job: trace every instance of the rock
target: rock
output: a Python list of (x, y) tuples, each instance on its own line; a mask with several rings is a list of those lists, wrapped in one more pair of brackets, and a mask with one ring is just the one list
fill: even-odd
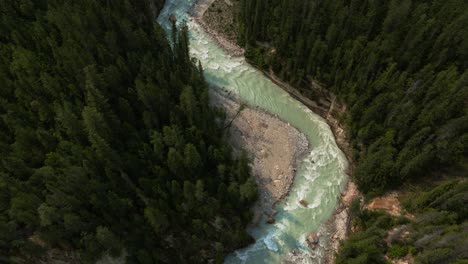
[(297, 249), (293, 249), (291, 252), (292, 255), (294, 256), (298, 256), (302, 253)]
[(312, 233), (307, 237), (306, 241), (310, 248), (315, 249), (316, 247), (319, 243), (319, 235), (316, 233)]
[(173, 23), (175, 23), (177, 20), (175, 16), (176, 15), (170, 15), (169, 17), (169, 21)]
[(304, 207), (308, 207), (308, 202), (304, 200), (300, 200), (299, 203)]
[(269, 224), (275, 224), (276, 221), (275, 220), (272, 216), (269, 216), (267, 222)]

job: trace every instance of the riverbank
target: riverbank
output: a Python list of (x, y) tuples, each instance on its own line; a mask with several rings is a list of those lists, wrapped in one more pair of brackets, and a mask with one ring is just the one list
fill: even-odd
[[(310, 84), (311, 88), (320, 90), (321, 97), (316, 100), (312, 100), (302, 94), (296, 89), (278, 78), (272, 70), (264, 71), (265, 76), (267, 77), (297, 100), (325, 119), (334, 134), (337, 145), (345, 154), (349, 165), (346, 173), (350, 176), (353, 170), (352, 150), (345, 129), (340, 123), (338, 119), (346, 110), (346, 106), (339, 103), (335, 96), (329, 93), (317, 83), (311, 80)], [(327, 263), (334, 263), (334, 257), (338, 250), (341, 241), (346, 239), (350, 231), (351, 218), (349, 208), (354, 199), (360, 198), (360, 195), (355, 184), (350, 179), (346, 186), (342, 192), (335, 212), (331, 218), (324, 224), (326, 231), (321, 234), (327, 236), (324, 240), (329, 242), (327, 253), (323, 260)], [(235, 40), (235, 36), (223, 37), (223, 30), (218, 31), (215, 29), (226, 28), (226, 23), (222, 22), (218, 19), (213, 19), (212, 12), (204, 12), (210, 8), (215, 8), (218, 17), (229, 17), (229, 13), (234, 9), (233, 7), (227, 8), (226, 0), (201, 0), (201, 2), (211, 1), (211, 7), (205, 8), (196, 14), (197, 20), (202, 26), (218, 43), (223, 48), (231, 55), (235, 56), (239, 54), (230, 47), (237, 46), (231, 41)], [(221, 37), (223, 42), (217, 40)], [(231, 40), (230, 44), (225, 44)]]
[[(235, 33), (235, 29), (232, 27), (234, 22), (234, 16), (232, 12), (234, 3), (229, 0), (198, 0), (191, 11), (192, 18), (217, 42), (217, 44), (232, 56), (239, 57), (244, 55), (244, 49), (235, 43), (236, 36)], [(231, 10), (228, 12), (225, 10)]]
[[(268, 71), (263, 71), (264, 75), (267, 77), (297, 100), (301, 102), (315, 113), (324, 118), (334, 134), (335, 140), (338, 146), (344, 153), (348, 161), (349, 166), (346, 173), (351, 176), (353, 168), (352, 149), (344, 126), (341, 125), (338, 116), (346, 112), (346, 106), (338, 103), (336, 97), (331, 94), (322, 91), (323, 97), (316, 100), (313, 100), (303, 95), (296, 89), (287, 83), (279, 79), (271, 69)], [(324, 90), (321, 88), (315, 88), (320, 85), (312, 81), (311, 84), (311, 89), (319, 89)]]
[[(345, 106), (338, 104), (332, 95), (328, 94), (316, 101), (310, 99), (301, 94), (300, 92), (287, 83), (282, 81), (271, 71), (264, 73), (267, 77), (290, 94), (294, 98), (301, 102), (314, 112), (326, 120), (331, 129), (338, 147), (343, 151), (348, 161), (348, 166), (346, 173), (349, 177), (348, 181), (339, 198), (338, 204), (335, 211), (331, 217), (324, 225), (325, 229), (322, 235), (328, 236), (324, 239), (329, 241), (324, 259), (324, 264), (333, 264), (341, 242), (347, 239), (351, 231), (351, 221), (350, 206), (355, 199), (363, 199), (355, 183), (350, 179), (354, 168), (354, 163), (352, 157), (352, 148), (350, 145), (345, 128), (341, 125), (337, 117), (346, 111)], [(311, 86), (318, 84), (312, 82)]]
[(326, 256), (324, 258), (324, 264), (330, 264), (335, 263), (335, 259), (338, 252), (341, 241), (343, 241), (347, 239), (351, 231), (351, 219), (350, 208), (353, 201), (361, 197), (356, 185), (352, 181), (348, 181), (347, 185), (342, 193), (337, 207), (332, 217), (326, 222), (325, 227), (329, 236), (329, 243)]
[[(345, 154), (349, 164), (347, 174), (351, 176), (353, 167), (352, 150), (345, 129), (338, 120), (338, 116), (346, 111), (346, 106), (339, 103), (334, 95), (326, 92), (315, 82), (311, 80), (311, 89), (321, 89), (322, 98), (314, 101), (303, 95), (296, 89), (287, 83), (278, 78), (271, 69), (268, 71), (264, 71), (265, 76), (267, 77), (297, 100), (304, 104), (310, 109), (325, 119), (329, 125), (336, 139), (337, 145)], [(214, 39), (216, 40), (217, 44), (229, 54), (233, 56), (242, 56), (244, 50), (235, 43), (236, 35), (225, 36), (226, 20), (218, 17), (227, 18), (230, 22), (233, 16), (232, 13), (236, 8), (231, 0), (198, 0), (191, 13), (197, 23), (201, 25), (206, 32)]]
[(225, 110), (227, 115), (226, 124), (230, 124), (229, 129), (229, 141), (234, 149), (235, 153), (239, 154), (241, 150), (246, 150), (250, 158), (251, 171), (256, 180), (259, 190), (259, 200), (254, 207), (254, 211), (255, 215), (253, 223), (256, 224), (261, 220), (263, 215), (272, 222), (275, 212), (273, 206), (286, 197), (293, 182), (298, 164), (302, 159), (304, 154), (308, 153), (308, 142), (304, 134), (300, 133), (297, 129), (284, 122), (278, 118), (256, 108), (243, 104), (236, 95), (220, 89), (210, 89), (210, 98), (212, 105), (219, 107)]

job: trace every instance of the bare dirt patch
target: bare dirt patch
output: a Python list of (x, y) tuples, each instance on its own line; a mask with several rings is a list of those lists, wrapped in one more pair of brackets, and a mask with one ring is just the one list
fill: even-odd
[(400, 216), (402, 212), (402, 208), (399, 200), (398, 197), (399, 194), (396, 192), (391, 192), (387, 194), (379, 197), (373, 198), (369, 203), (365, 205), (365, 208), (369, 210), (382, 210), (387, 212), (391, 215), (396, 216)]
[(371, 210), (382, 210), (393, 216), (397, 217), (402, 216), (411, 219), (415, 216), (407, 212), (402, 208), (400, 200), (401, 193), (398, 191), (393, 191), (381, 196), (374, 198), (368, 202), (365, 206), (366, 209)]

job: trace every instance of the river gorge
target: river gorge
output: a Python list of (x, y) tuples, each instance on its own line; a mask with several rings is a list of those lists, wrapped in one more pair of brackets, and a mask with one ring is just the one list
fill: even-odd
[[(347, 177), (345, 171), (348, 165), (346, 157), (337, 145), (333, 134), (329, 126), (324, 119), (313, 112), (267, 78), (264, 74), (247, 63), (243, 57), (235, 57), (230, 55), (219, 46), (189, 14), (195, 2), (191, 0), (167, 0), (164, 8), (157, 20), (170, 35), (171, 25), (168, 18), (173, 15), (179, 22), (186, 20), (189, 30), (191, 55), (202, 62), (208, 83), (215, 89), (221, 87), (235, 94), (248, 105), (259, 108), (279, 118), (295, 127), (308, 138), (310, 150), (300, 163), (288, 196), (276, 205), (275, 224), (269, 224), (264, 221), (249, 230), (256, 242), (231, 254), (225, 259), (225, 263), (280, 263), (289, 261), (295, 263), (323, 263), (323, 258), (328, 247), (329, 237), (326, 233), (325, 224), (335, 211), (341, 191), (345, 188)], [(318, 232), (320, 238), (318, 246), (312, 251), (307, 244), (306, 238), (309, 234)]]

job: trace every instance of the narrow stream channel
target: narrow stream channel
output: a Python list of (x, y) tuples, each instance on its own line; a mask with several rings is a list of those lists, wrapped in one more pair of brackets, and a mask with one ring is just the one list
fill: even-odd
[[(169, 34), (171, 26), (168, 19), (170, 15), (175, 15), (178, 21), (187, 20), (191, 42), (190, 48), (192, 56), (200, 60), (204, 68), (207, 81), (214, 86), (223, 87), (236, 93), (249, 104), (263, 109), (289, 123), (305, 134), (311, 147), (311, 151), (300, 164), (296, 177), (289, 196), (277, 205), (276, 223), (272, 225), (268, 224), (264, 221), (258, 226), (248, 231), (256, 239), (256, 243), (232, 253), (226, 258), (225, 263), (281, 263), (288, 259), (296, 263), (320, 263), (327, 243), (325, 239), (320, 240), (320, 246), (314, 251), (309, 250), (305, 241), (307, 235), (313, 232), (317, 232), (332, 214), (336, 206), (339, 194), (344, 186), (347, 177), (344, 172), (347, 166), (347, 162), (345, 156), (337, 146), (333, 135), (329, 127), (323, 119), (315, 114), (268, 79), (260, 72), (246, 62), (244, 58), (234, 58), (225, 53), (203, 30), (199, 25), (191, 21), (188, 13), (195, 0), (166, 0), (166, 5), (157, 20)], [(306, 200), (309, 204), (307, 209), (299, 204), (302, 199)], [(297, 256), (293, 257), (292, 250)]]

